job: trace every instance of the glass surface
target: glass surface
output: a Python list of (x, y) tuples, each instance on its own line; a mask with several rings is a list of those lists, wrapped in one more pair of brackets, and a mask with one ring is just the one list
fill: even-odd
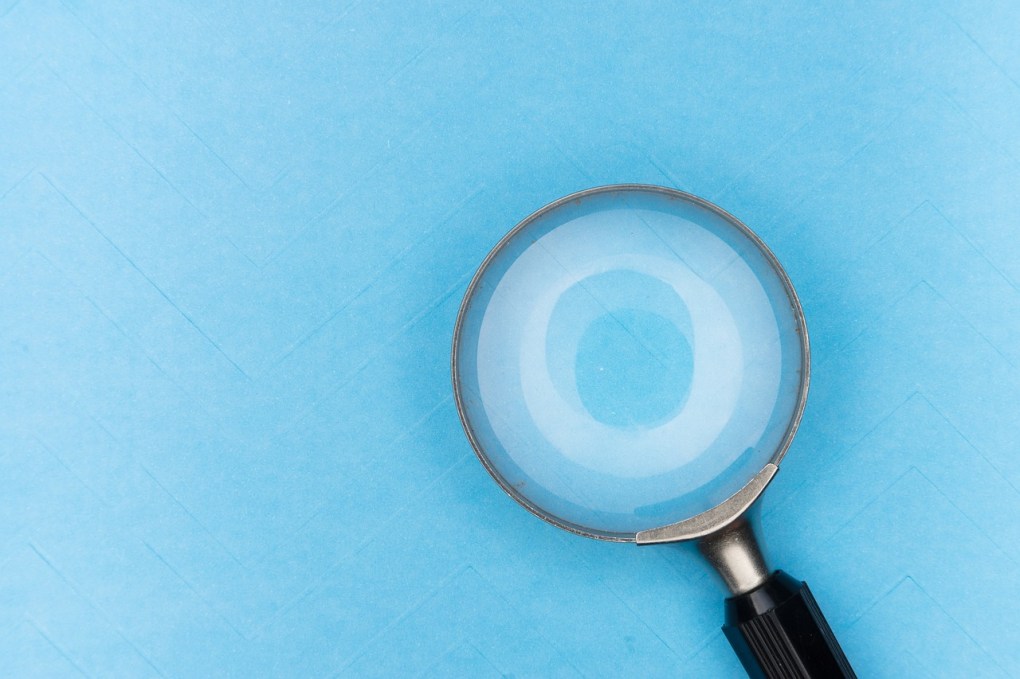
[(468, 428), (489, 467), (505, 486), (550, 519), (584, 531), (623, 537), (688, 518), (723, 501), (758, 472), (780, 446), (798, 407), (803, 340), (787, 290), (771, 263), (751, 238), (718, 213), (672, 194), (648, 190), (618, 190), (590, 194), (547, 211), (510, 237), (488, 262), (464, 307), (455, 359), (462, 408)]

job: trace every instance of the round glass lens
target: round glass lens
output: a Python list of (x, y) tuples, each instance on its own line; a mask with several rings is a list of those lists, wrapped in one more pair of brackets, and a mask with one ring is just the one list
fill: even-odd
[(584, 192), (543, 209), (510, 234), (488, 258), (470, 288), (461, 311), (454, 356), (455, 387), (465, 426), (480, 457), (503, 487), (532, 511), (566, 528), (601, 537), (629, 539), (639, 531), (675, 523), (713, 507), (741, 488), (788, 442), (803, 403), (806, 349), (799, 305), (774, 259), (752, 235), (725, 214), (688, 195), (664, 189), (628, 186)]

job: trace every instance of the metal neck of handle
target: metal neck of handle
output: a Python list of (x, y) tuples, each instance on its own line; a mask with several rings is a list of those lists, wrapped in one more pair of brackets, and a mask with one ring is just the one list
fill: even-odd
[(720, 576), (723, 582), (732, 595), (743, 594), (760, 586), (767, 580), (770, 574), (752, 524), (753, 516), (756, 512), (752, 509), (727, 525), (699, 539), (697, 543), (699, 550)]

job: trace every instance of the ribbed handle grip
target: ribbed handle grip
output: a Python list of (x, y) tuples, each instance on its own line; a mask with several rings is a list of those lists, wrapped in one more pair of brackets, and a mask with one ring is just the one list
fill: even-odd
[(830, 679), (857, 678), (806, 583), (796, 580), (782, 571), (776, 571), (760, 586), (749, 592), (726, 599), (726, 623), (723, 630), (751, 679)]

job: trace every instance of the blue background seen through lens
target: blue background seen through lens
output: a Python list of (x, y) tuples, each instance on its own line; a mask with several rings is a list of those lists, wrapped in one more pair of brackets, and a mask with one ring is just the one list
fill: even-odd
[(801, 400), (804, 348), (793, 302), (779, 272), (749, 234), (719, 213), (676, 195), (644, 189), (618, 189), (567, 200), (519, 228), (487, 262), (466, 303), (455, 359), (465, 419), (483, 456), (504, 485), (550, 519), (592, 533), (624, 537), (689, 518), (719, 504), (749, 481), (784, 445)]

